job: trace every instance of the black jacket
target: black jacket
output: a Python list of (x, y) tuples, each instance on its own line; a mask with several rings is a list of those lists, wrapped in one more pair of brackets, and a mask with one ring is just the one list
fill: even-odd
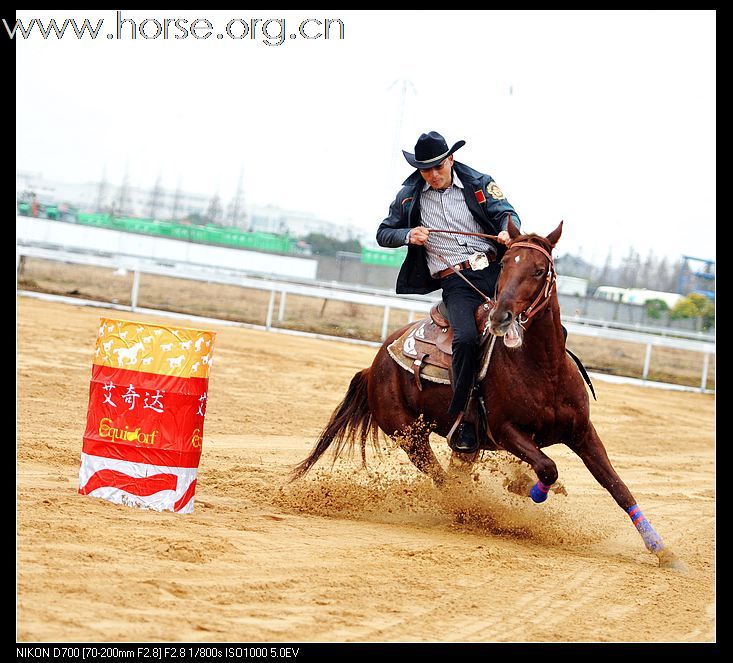
[[(473, 216), (487, 234), (496, 235), (507, 228), (509, 213), (515, 226), (519, 229), (521, 221), (491, 177), (456, 161), (452, 168), (464, 186), (463, 190), (467, 205)], [(396, 248), (403, 246), (409, 229), (422, 224), (420, 210), (420, 195), (425, 181), (416, 169), (404, 182), (389, 210), (389, 215), (379, 226), (376, 237), (378, 244), (385, 247)], [(409, 244), (406, 258), (397, 277), (396, 294), (426, 294), (440, 288), (440, 280), (432, 278), (428, 269), (424, 246)], [(503, 254), (503, 247), (492, 242), (499, 257)]]

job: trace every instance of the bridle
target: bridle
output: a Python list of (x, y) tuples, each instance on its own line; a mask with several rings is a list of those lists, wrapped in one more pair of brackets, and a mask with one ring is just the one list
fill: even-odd
[(528, 248), (540, 251), (549, 261), (545, 282), (532, 303), (517, 316), (517, 322), (524, 328), (525, 324), (545, 307), (549, 303), (551, 294), (557, 278), (553, 260), (551, 254), (542, 247), (536, 244), (526, 241), (512, 243), (508, 250), (518, 247)]
[[(506, 250), (516, 247), (523, 247), (540, 251), (548, 260), (548, 267), (544, 285), (540, 290), (532, 303), (517, 316), (517, 321), (522, 327), (549, 303), (553, 288), (556, 282), (557, 276), (551, 254), (542, 247), (536, 244), (526, 241), (513, 243)], [(441, 255), (437, 256), (447, 265), (484, 299), (484, 304), (493, 307), (496, 303), (478, 289)], [(432, 233), (447, 233), (461, 235), (481, 237), (497, 241), (498, 236), (481, 233), (426, 228)]]

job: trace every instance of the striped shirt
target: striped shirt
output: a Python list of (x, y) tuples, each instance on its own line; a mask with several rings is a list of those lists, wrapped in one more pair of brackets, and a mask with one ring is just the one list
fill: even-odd
[[(451, 186), (443, 191), (433, 190), (426, 182), (422, 190), (420, 201), (421, 219), (424, 226), (433, 229), (485, 233), (485, 231), (474, 218), (466, 203), (463, 192), (463, 184), (454, 172)], [(432, 277), (449, 266), (438, 256), (443, 256), (452, 266), (466, 260), (476, 252), (485, 252), (490, 259), (496, 252), (493, 242), (480, 237), (463, 236), (446, 233), (431, 233), (425, 246), (428, 266)]]

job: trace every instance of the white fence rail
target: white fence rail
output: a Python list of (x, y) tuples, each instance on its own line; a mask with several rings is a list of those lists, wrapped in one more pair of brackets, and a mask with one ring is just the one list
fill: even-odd
[[(381, 328), (381, 340), (387, 337), (391, 309), (407, 310), (412, 321), (417, 313), (427, 313), (438, 297), (411, 298), (363, 288), (350, 288), (343, 284), (317, 283), (304, 283), (255, 277), (241, 271), (191, 263), (161, 264), (137, 257), (123, 256), (104, 256), (36, 246), (16, 246), (16, 269), (20, 266), (21, 258), (25, 257), (115, 269), (123, 268), (134, 273), (130, 297), (132, 312), (137, 309), (140, 274), (148, 274), (231, 285), (270, 292), (266, 316), (266, 329), (273, 328), (276, 294), (280, 295), (276, 321), (283, 322), (288, 294), (381, 307), (384, 309)], [(677, 329), (674, 335), (663, 335), (654, 327), (639, 332), (628, 325), (616, 325), (607, 321), (587, 320), (572, 317), (562, 319), (568, 333), (642, 344), (646, 347), (642, 376), (647, 381), (654, 347), (665, 347), (703, 353), (700, 391), (706, 391), (710, 357), (716, 353), (715, 338), (706, 338), (695, 332), (689, 333), (685, 339)]]
[(68, 223), (18, 215), (16, 219), (16, 237), (18, 242), (31, 246), (49, 245), (84, 252), (106, 252), (110, 255), (129, 255), (152, 261), (209, 264), (238, 270), (242, 264), (247, 264), (250, 272), (283, 278), (316, 278), (318, 263), (314, 258), (282, 255), (231, 247), (217, 246), (171, 238), (128, 232), (73, 223)]

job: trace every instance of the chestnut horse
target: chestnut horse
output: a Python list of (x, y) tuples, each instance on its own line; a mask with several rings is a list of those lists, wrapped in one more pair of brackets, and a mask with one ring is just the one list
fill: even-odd
[[(555, 463), (542, 450), (548, 446), (563, 442), (578, 455), (591, 473), (630, 517), (642, 537), (647, 549), (658, 557), (661, 566), (683, 568), (642, 513), (635, 498), (613, 468), (589, 416), (589, 398), (579, 371), (567, 356), (555, 284), (556, 275), (551, 253), (561, 235), (562, 223), (546, 237), (534, 234), (522, 235), (510, 220), (508, 229), (511, 239), (502, 260), (496, 299), (488, 319), (488, 331), (505, 342), (495, 342), (486, 374), (479, 385), (487, 410), (487, 435), (480, 443), (482, 449), (508, 451), (529, 464), (539, 478), (528, 494), (536, 502), (543, 502), (559, 475)], [(368, 438), (376, 445), (378, 429), (396, 441), (419, 470), (430, 476), (438, 487), (444, 486), (448, 476), (431, 449), (428, 436), (432, 430), (446, 437), (453, 423), (447, 412), (452, 395), (451, 385), (427, 382), (418, 390), (413, 375), (396, 364), (386, 348), (406, 331), (409, 325), (393, 333), (380, 348), (371, 366), (355, 374), (341, 404), (337, 407), (310, 454), (292, 471), (293, 480), (305, 474), (335, 440), (335, 457), (359, 438), (363, 459)], [(451, 468), (470, 469), (479, 454), (452, 453)]]

